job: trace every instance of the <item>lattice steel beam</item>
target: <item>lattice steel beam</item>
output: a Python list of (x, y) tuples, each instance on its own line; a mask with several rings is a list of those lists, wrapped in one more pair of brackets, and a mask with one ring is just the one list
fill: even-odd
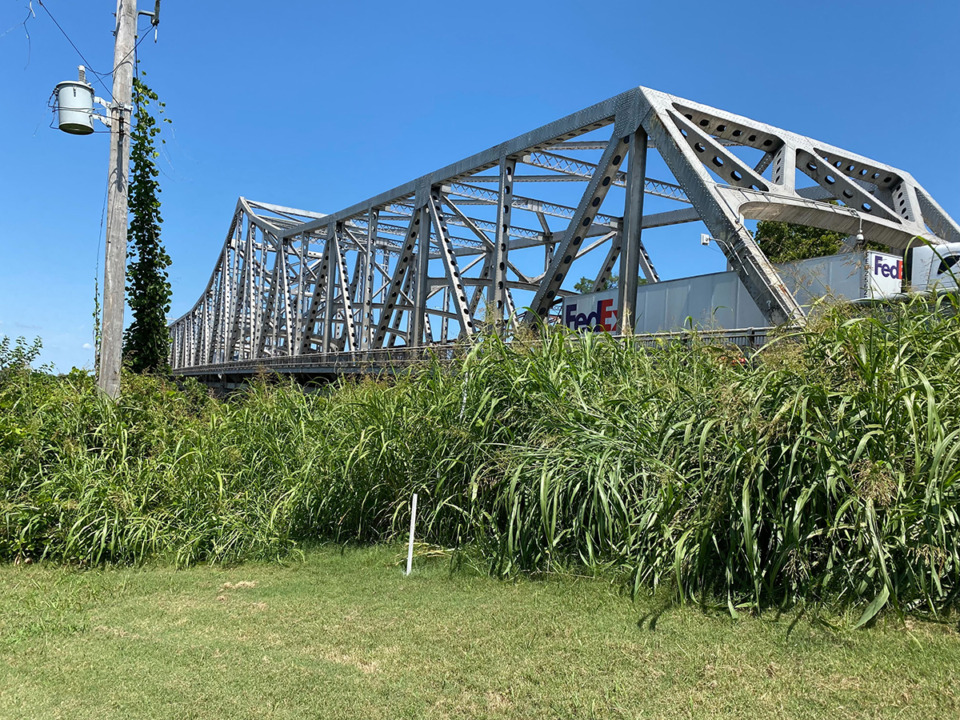
[[(933, 242), (960, 242), (960, 227), (908, 172), (814, 139), (701, 104), (644, 88), (635, 88), (337, 212), (325, 214), (239, 198), (211, 277), (194, 306), (171, 325), (171, 364), (178, 368), (257, 360), (271, 355), (382, 348), (453, 340), (473, 325), (485, 289), (494, 322), (513, 312), (511, 293), (527, 291), (520, 303), (535, 310), (530, 317), (548, 318), (558, 298), (571, 294), (574, 279), (587, 272), (600, 285), (616, 270), (629, 284), (641, 273), (651, 282), (659, 279), (644, 245), (648, 232), (670, 225), (702, 221), (769, 322), (803, 322), (803, 313), (744, 225), (745, 219), (774, 220), (809, 225), (852, 235), (858, 232), (899, 252), (920, 235)], [(670, 179), (649, 179), (640, 156), (649, 148), (657, 153), (672, 174)], [(685, 203), (688, 207), (668, 212), (645, 213), (644, 194)], [(599, 268), (582, 258), (602, 247), (607, 254)], [(620, 305), (627, 314), (632, 290), (624, 284)], [(531, 223), (517, 223), (516, 212), (530, 212)], [(429, 277), (430, 266), (443, 266), (443, 277)], [(515, 192), (517, 182), (524, 182), (525, 197)], [(671, 252), (690, 252), (673, 242)], [(607, 196), (614, 185), (626, 191)], [(580, 193), (575, 207), (570, 193)], [(441, 321), (431, 329), (430, 316)]]

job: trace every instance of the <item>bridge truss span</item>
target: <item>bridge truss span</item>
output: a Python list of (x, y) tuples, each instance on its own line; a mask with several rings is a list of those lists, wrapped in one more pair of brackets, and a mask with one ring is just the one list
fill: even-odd
[[(960, 241), (960, 227), (907, 172), (811, 138), (650, 89), (635, 88), (338, 212), (323, 214), (240, 198), (210, 280), (194, 307), (171, 324), (171, 366), (181, 374), (202, 374), (205, 369), (279, 363), (275, 358), (377, 352), (454, 343), (487, 328), (502, 330), (517, 322), (552, 321), (562, 297), (576, 293), (575, 281), (586, 274), (594, 288), (602, 288), (615, 273), (620, 277), (619, 317), (634, 317), (637, 283), (661, 281), (646, 244), (659, 228), (702, 221), (771, 325), (803, 322), (803, 312), (753, 238), (744, 221), (769, 219), (815, 226), (879, 242), (898, 252), (919, 235), (932, 242)], [(690, 248), (672, 242), (659, 252), (688, 253)]]

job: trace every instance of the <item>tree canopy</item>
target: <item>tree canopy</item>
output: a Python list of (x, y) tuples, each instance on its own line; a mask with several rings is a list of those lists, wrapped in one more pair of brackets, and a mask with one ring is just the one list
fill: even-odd
[(601, 286), (594, 289), (594, 279), (584, 276), (581, 277), (574, 286), (574, 290), (581, 294), (587, 294), (596, 291), (600, 291), (618, 287), (619, 276), (614, 274), (602, 283)]
[[(840, 253), (847, 235), (810, 226), (772, 221), (759, 221), (755, 237), (760, 248), (772, 263), (781, 263), (836, 254)], [(884, 246), (878, 243), (868, 241), (864, 245), (867, 249), (883, 251), (889, 250)]]
[(773, 221), (759, 221), (755, 235), (758, 245), (771, 262), (778, 263), (836, 254), (840, 251), (847, 235), (818, 228)]

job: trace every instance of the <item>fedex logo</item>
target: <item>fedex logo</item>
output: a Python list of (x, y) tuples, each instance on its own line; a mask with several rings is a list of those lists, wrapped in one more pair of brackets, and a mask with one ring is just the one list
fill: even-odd
[(875, 254), (872, 271), (875, 276), (879, 276), (897, 279), (903, 279), (903, 263), (902, 259), (896, 259), (893, 263), (888, 263), (886, 258), (881, 255)]
[(588, 313), (578, 313), (578, 303), (570, 302), (565, 306), (564, 325), (576, 330), (585, 329), (614, 332), (617, 328), (617, 319), (618, 311), (614, 307), (614, 299), (605, 299), (596, 302), (595, 310)]

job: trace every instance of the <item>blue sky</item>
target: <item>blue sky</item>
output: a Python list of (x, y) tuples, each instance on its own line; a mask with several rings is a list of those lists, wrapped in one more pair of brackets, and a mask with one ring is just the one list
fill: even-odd
[[(954, 218), (960, 218), (960, 144), (952, 139), (960, 125), (960, 68), (956, 48), (960, 26), (960, 2), (615, 2), (357, 3), (164, 0), (158, 44), (149, 36), (140, 47), (141, 70), (167, 105), (166, 143), (161, 160), (164, 241), (172, 258), (173, 318), (190, 308), (208, 280), (238, 196), (322, 212), (335, 211), (629, 88), (641, 84), (812, 136), (905, 169), (916, 177)], [(0, 6), (0, 64), (5, 105), (0, 124), (0, 335), (42, 337), (43, 359), (61, 369), (92, 366), (92, 319), (95, 273), (102, 264), (101, 220), (106, 184), (107, 134), (72, 137), (52, 129), (47, 100), (57, 81), (74, 79), (81, 60), (41, 6), (24, 0), (4, 0)], [(112, 67), (113, 0), (43, 1), (96, 71)], [(715, 249), (699, 250), (699, 230), (687, 227), (689, 246), (678, 243), (653, 257), (664, 278), (720, 269), (723, 260)], [(153, 0), (140, 0), (141, 9), (152, 9)]]

